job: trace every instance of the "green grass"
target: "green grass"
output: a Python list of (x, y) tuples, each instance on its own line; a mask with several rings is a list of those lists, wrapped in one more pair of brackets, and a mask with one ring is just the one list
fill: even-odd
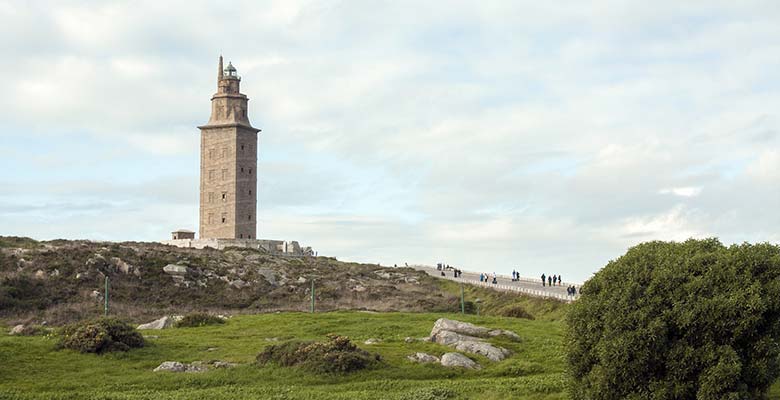
[[(33, 399), (292, 399), (564, 399), (565, 380), (561, 322), (438, 314), (333, 312), (320, 314), (290, 313), (237, 316), (224, 325), (145, 331), (145, 335), (159, 335), (158, 339), (149, 339), (147, 347), (129, 352), (103, 355), (81, 354), (69, 350), (55, 351), (53, 338), (0, 336), (0, 398)], [(511, 357), (499, 364), (482, 357), (474, 357), (485, 369), (478, 371), (453, 370), (437, 365), (421, 365), (408, 362), (405, 357), (419, 350), (439, 356), (451, 349), (427, 342), (404, 343), (406, 337), (422, 338), (428, 335), (434, 321), (443, 316), (459, 319), (486, 326), (514, 330), (524, 339), (519, 343), (498, 340), (494, 342), (515, 351)], [(259, 367), (252, 364), (258, 352), (274, 342), (265, 338), (322, 340), (328, 332), (349, 336), (362, 348), (381, 355), (384, 361), (380, 367), (343, 376), (312, 374), (295, 368)], [(164, 361), (192, 362), (218, 360), (242, 363), (239, 367), (229, 370), (214, 370), (198, 374), (155, 373), (151, 370)], [(373, 345), (363, 345), (367, 338), (380, 338), (383, 342)]]
[[(236, 316), (223, 325), (144, 331), (144, 335), (158, 335), (157, 339), (148, 339), (146, 347), (125, 353), (112, 353), (101, 356), (54, 349), (56, 339), (44, 337), (21, 337), (0, 335), (0, 399), (361, 399), (483, 399), (565, 399), (565, 366), (562, 322), (453, 314), (333, 312), (320, 314), (288, 313)], [(418, 350), (440, 356), (450, 348), (427, 342), (404, 343), (406, 337), (422, 338), (428, 335), (434, 321), (440, 317), (448, 317), (486, 326), (513, 330), (523, 338), (519, 343), (497, 340), (493, 343), (512, 349), (514, 354), (504, 361), (496, 363), (481, 357), (474, 358), (485, 367), (479, 371), (454, 370), (435, 365), (418, 365), (404, 359)], [(350, 336), (361, 348), (381, 354), (383, 362), (380, 367), (347, 375), (317, 375), (294, 368), (253, 366), (255, 357), (264, 347), (277, 342), (267, 340), (303, 339), (322, 340), (328, 332)], [(243, 365), (230, 370), (213, 370), (197, 374), (155, 373), (151, 370), (164, 361), (192, 362), (212, 360), (236, 362)], [(774, 385), (770, 399), (780, 399), (780, 385)], [(375, 345), (363, 345), (367, 338), (380, 338), (382, 342)]]

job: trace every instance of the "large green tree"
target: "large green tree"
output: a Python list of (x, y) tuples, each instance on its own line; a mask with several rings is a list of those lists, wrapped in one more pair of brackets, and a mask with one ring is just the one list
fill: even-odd
[(780, 247), (769, 244), (745, 244), (726, 247), (716, 239), (692, 240), (682, 242), (647, 242), (629, 249), (625, 255), (609, 263), (583, 285), (581, 298), (571, 306), (568, 316), (568, 362), (572, 380), (571, 393), (575, 399), (691, 399), (713, 400), (736, 399), (762, 399), (780, 372)]

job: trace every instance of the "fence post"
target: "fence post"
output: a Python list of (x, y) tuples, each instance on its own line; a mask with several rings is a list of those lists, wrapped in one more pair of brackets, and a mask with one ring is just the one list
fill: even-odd
[(314, 313), (315, 311), (315, 282), (314, 278), (312, 278), (311, 287), (311, 300), (310, 313)]
[(105, 278), (104, 300), (104, 316), (107, 316), (109, 311), (109, 278), (107, 275)]

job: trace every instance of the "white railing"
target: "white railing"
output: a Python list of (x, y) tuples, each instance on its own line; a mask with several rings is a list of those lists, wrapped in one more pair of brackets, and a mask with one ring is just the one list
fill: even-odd
[(526, 294), (532, 296), (546, 298), (552, 298), (570, 302), (577, 299), (580, 295), (574, 295), (574, 296), (565, 294), (548, 292), (543, 290), (533, 289), (523, 287), (508, 285), (495, 284), (488, 282), (482, 282), (474, 280), (462, 280), (455, 278), (449, 278), (450, 280), (462, 282), (466, 284), (507, 291), (513, 291)]

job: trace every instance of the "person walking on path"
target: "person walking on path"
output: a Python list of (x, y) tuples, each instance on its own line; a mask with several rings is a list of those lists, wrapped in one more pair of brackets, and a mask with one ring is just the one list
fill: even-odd
[(546, 281), (546, 277), (544, 273), (541, 275), (541, 279), (543, 287), (545, 286)]
[(552, 276), (548, 277), (548, 284), (551, 288), (552, 286)]

